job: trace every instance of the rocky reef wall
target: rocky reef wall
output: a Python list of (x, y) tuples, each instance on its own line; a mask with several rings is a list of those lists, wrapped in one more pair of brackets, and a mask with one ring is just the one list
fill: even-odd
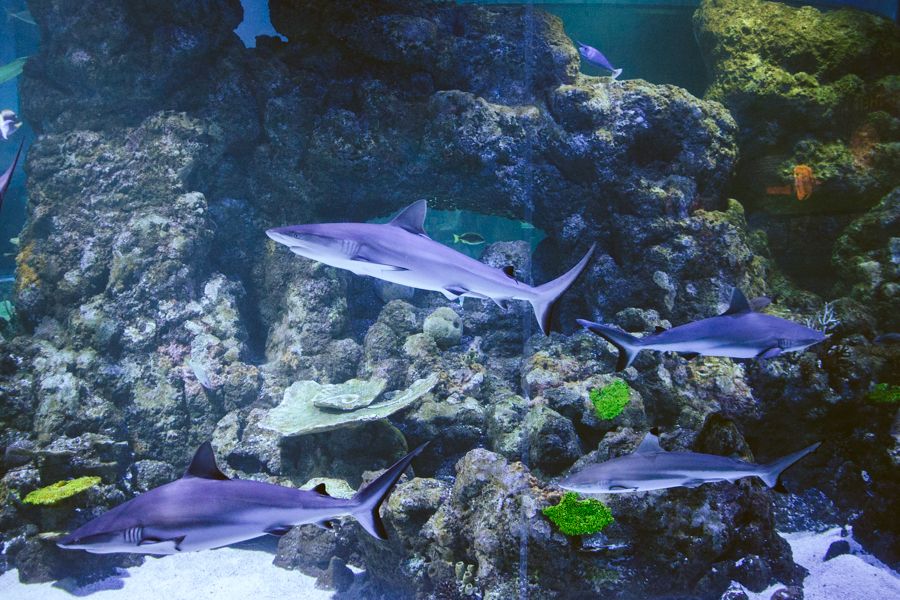
[[(210, 438), (228, 473), (296, 486), (316, 477), (339, 477), (354, 488), (416, 443), (434, 442), (384, 508), (391, 541), (377, 544), (350, 522), (333, 533), (299, 528), (283, 539), (278, 564), (334, 575), (333, 559), (368, 569), (358, 593), (394, 597), (511, 597), (525, 588), (537, 599), (596, 594), (624, 598), (678, 593), (717, 598), (733, 579), (753, 589), (803, 579), (776, 531), (777, 502), (757, 482), (711, 486), (611, 501), (616, 523), (591, 543), (616, 550), (587, 554), (539, 512), (560, 497), (551, 480), (569, 469), (628, 452), (651, 426), (663, 427), (665, 446), (768, 460), (819, 439), (836, 439), (791, 472), (792, 484), (823, 490), (835, 520), (859, 516), (858, 527), (884, 557), (892, 558), (889, 502), (898, 478), (889, 454), (894, 406), (869, 403), (866, 393), (898, 371), (896, 346), (875, 346), (869, 340), (894, 322), (864, 263), (890, 269), (896, 202), (883, 202), (845, 231), (838, 254), (848, 296), (835, 305), (841, 324), (830, 341), (807, 354), (760, 365), (644, 354), (622, 376), (631, 388), (629, 408), (612, 420), (598, 418), (588, 394), (613, 382), (614, 351), (597, 337), (573, 333), (575, 316), (604, 320), (636, 333), (719, 313), (736, 285), (751, 297), (773, 293), (779, 314), (800, 320), (821, 309), (821, 299), (791, 285), (776, 266), (764, 237), (749, 228), (744, 206), (728, 196), (740, 146), (758, 136), (752, 111), (740, 111), (719, 80), (704, 100), (677, 87), (582, 76), (577, 53), (558, 19), (528, 7), (481, 7), (407, 1), (270, 1), (273, 24), (289, 41), (264, 38), (250, 51), (231, 33), (242, 15), (237, 0), (153, 3), (32, 0), (31, 11), (42, 30), (42, 52), (27, 63), (22, 85), (23, 115), (40, 135), (28, 158), (29, 213), (17, 261), (16, 302), (24, 333), (2, 343), (2, 535), (7, 563), (29, 581), (95, 575), (125, 558), (75, 564), (37, 533), (66, 529), (181, 472), (196, 445)], [(548, 233), (532, 259), (520, 244), (492, 245), (483, 256), (543, 283), (598, 243), (592, 264), (563, 300), (558, 326), (565, 334), (538, 335), (527, 306), (503, 311), (475, 300), (451, 308), (442, 296), (420, 292), (390, 301), (368, 281), (291, 255), (264, 237), (265, 228), (292, 223), (382, 217), (422, 197), (438, 208), (471, 210), (530, 221)], [(385, 418), (297, 436), (267, 427), (269, 411), (310, 381), (383, 380), (386, 391), (402, 393), (433, 374), (438, 382), (407, 407)], [(37, 510), (21, 501), (28, 492), (64, 477), (100, 475), (103, 484), (55, 508)], [(709, 25), (707, 48), (722, 37)]]
[[(838, 257), (830, 260), (844, 229), (900, 184), (900, 99), (896, 64), (900, 63), (900, 35), (893, 21), (850, 9), (824, 11), (808, 6), (798, 7), (762, 0), (704, 0), (694, 17), (695, 33), (712, 79), (704, 98), (723, 102), (738, 123), (738, 138), (741, 151), (733, 191), (750, 209), (752, 222), (766, 231), (780, 266), (806, 287), (822, 294), (833, 293), (832, 269), (838, 267), (839, 295), (859, 279)], [(884, 303), (883, 312), (896, 314), (896, 277), (894, 268), (886, 265), (869, 277), (868, 290), (855, 296)], [(897, 236), (897, 222), (884, 224)]]

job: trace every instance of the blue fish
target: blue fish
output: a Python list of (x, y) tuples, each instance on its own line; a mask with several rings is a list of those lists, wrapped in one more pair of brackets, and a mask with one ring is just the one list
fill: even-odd
[(577, 41), (579, 53), (585, 60), (594, 65), (611, 72), (611, 77), (614, 81), (622, 72), (622, 68), (615, 68), (603, 54), (595, 48)]
[(24, 141), (21, 141), (17, 153), (12, 163), (2, 175), (0, 175), (0, 209), (2, 209), (3, 201), (12, 179), (13, 173), (19, 160), (24, 143)]

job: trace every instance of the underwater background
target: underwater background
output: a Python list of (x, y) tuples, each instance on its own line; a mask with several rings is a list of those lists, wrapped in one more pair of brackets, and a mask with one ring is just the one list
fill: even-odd
[[(0, 108), (15, 111), (24, 124), (0, 144), (0, 172), (25, 147), (0, 213), (0, 597), (194, 597), (411, 598), (900, 598), (900, 471), (900, 40), (896, 2), (861, 1), (845, 7), (746, 0), (548, 4), (371, 0), (237, 2), (229, 0), (4, 0), (0, 28)], [(60, 549), (60, 536), (132, 498), (179, 478), (206, 440), (228, 476), (349, 495), (415, 447), (431, 442), (380, 509), (389, 539), (375, 540), (350, 518), (328, 529), (305, 525), (234, 548), (159, 558)], [(435, 240), (536, 286), (562, 275), (596, 243), (590, 263), (557, 304), (553, 332), (545, 336), (525, 302), (454, 301), (297, 257), (266, 236), (266, 229), (302, 223), (386, 221), (420, 198), (429, 202), (425, 230)], [(646, 352), (618, 373), (616, 348), (577, 325), (576, 318), (608, 323), (639, 337), (725, 312), (735, 288), (773, 301), (762, 311), (828, 333), (824, 342), (765, 361)], [(646, 492), (571, 497), (559, 480), (590, 465), (630, 454), (652, 429), (666, 450), (713, 454), (764, 464), (821, 440), (822, 446), (785, 472), (780, 493), (755, 478)], [(577, 41), (598, 48), (623, 73), (617, 77), (579, 57)], [(323, 408), (322, 396), (358, 402), (348, 410)], [(4, 68), (26, 56), (21, 75)]]

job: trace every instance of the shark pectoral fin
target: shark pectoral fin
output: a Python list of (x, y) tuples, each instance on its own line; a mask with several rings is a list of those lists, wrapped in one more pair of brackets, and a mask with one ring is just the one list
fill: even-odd
[(288, 533), (292, 528), (292, 526), (288, 525), (271, 526), (263, 531), (267, 534), (279, 537), (284, 535)]
[(173, 538), (164, 539), (150, 536), (142, 538), (137, 545), (151, 553), (170, 554), (177, 551), (181, 551), (180, 545), (187, 536), (183, 535)]
[(694, 359), (701, 355), (700, 354), (696, 352), (686, 352), (684, 353), (680, 353), (680, 355), (684, 358), (689, 361)]
[(455, 300), (459, 298), (465, 294), (469, 292), (469, 290), (461, 286), (448, 286), (442, 290), (442, 292), (448, 300)]
[(320, 521), (315, 523), (315, 525), (323, 529), (330, 530), (334, 529), (334, 525), (333, 521), (325, 519), (325, 520)]
[(773, 358), (779, 356), (782, 352), (782, 348), (776, 346), (772, 346), (774, 347), (767, 348), (760, 352), (756, 357), (758, 359), (768, 359)]
[(311, 490), (321, 495), (330, 497), (330, 494), (328, 494), (325, 483), (321, 483), (317, 485)]
[(635, 450), (634, 453), (651, 453), (664, 452), (660, 445), (658, 436), (649, 431)]
[(355, 254), (350, 257), (350, 260), (356, 262), (365, 263), (378, 266), (387, 271), (407, 271), (407, 268), (396, 265), (387, 264), (369, 257), (366, 253), (364, 247), (360, 247)]
[(732, 294), (729, 308), (719, 316), (740, 314), (745, 313), (752, 312), (751, 306), (744, 295), (739, 288), (735, 287)]
[(508, 301), (506, 300), (500, 300), (492, 298), (491, 298), (497, 306), (505, 312), (508, 312), (510, 305)]

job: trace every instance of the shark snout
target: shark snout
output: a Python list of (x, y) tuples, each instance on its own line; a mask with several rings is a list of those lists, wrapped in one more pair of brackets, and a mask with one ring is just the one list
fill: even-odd
[(286, 232), (286, 228), (274, 228), (266, 230), (266, 235), (271, 239), (276, 242), (284, 245), (291, 246), (292, 242), (296, 242), (296, 240)]
[(590, 485), (583, 473), (577, 473), (568, 476), (559, 481), (558, 486), (564, 489), (577, 492), (586, 493), (596, 492), (598, 487), (597, 481)]

